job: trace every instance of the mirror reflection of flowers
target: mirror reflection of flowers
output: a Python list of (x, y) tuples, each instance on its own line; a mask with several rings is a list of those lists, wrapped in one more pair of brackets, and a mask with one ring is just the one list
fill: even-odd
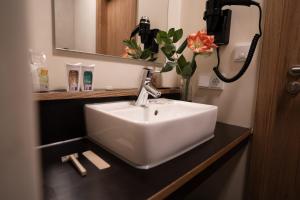
[(122, 55), (123, 58), (130, 58), (131, 56), (129, 55), (135, 55), (136, 54), (136, 50), (132, 49), (128, 48), (130, 47), (125, 47), (124, 52)]
[(132, 38), (133, 39), (125, 40), (124, 39), (123, 43), (126, 47), (125, 46), (124, 52), (122, 55), (123, 58), (127, 58), (138, 59), (148, 61), (154, 61), (158, 59), (155, 56), (156, 53), (153, 52), (149, 49), (144, 49), (138, 44), (136, 40)]
[[(177, 48), (175, 44), (180, 41), (183, 35), (183, 30), (181, 29), (176, 30), (172, 27), (168, 32), (160, 31), (157, 35), (156, 40), (167, 59), (167, 61), (161, 72), (169, 72), (175, 68), (177, 73), (177, 74), (181, 76), (185, 84), (182, 93), (182, 100), (188, 100), (189, 94), (188, 94), (190, 82), (191, 78), (196, 71), (197, 67), (196, 58), (199, 55), (209, 55), (218, 47), (214, 42), (214, 36), (207, 35), (206, 31), (199, 31), (196, 33), (190, 34), (178, 48)], [(193, 53), (191, 61), (187, 61), (187, 60), (183, 54), (187, 46)]]

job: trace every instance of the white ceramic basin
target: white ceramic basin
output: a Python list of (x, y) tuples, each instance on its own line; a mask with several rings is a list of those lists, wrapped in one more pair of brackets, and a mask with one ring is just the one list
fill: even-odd
[(149, 107), (138, 107), (133, 105), (133, 102), (121, 102), (85, 105), (85, 114), (87, 126), (88, 136), (97, 143), (128, 163), (137, 168), (148, 169), (163, 163), (179, 155), (184, 153), (200, 144), (205, 142), (214, 137), (214, 132), (217, 116), (217, 107), (213, 106), (165, 99), (150, 100)]

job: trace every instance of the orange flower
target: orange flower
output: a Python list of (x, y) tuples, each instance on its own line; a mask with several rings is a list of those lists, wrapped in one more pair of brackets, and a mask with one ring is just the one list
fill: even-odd
[(217, 45), (214, 44), (214, 36), (207, 35), (207, 33), (203, 31), (197, 31), (199, 32), (189, 35), (187, 39), (188, 43), (188, 47), (195, 53), (212, 53), (214, 48), (217, 48)]
[(122, 55), (123, 58), (128, 58), (131, 56), (129, 54), (133, 55), (136, 54), (136, 50), (134, 49), (130, 49), (129, 47), (125, 47), (124, 52)]
[(129, 58), (129, 56), (127, 52), (125, 50), (121, 56), (123, 58)]

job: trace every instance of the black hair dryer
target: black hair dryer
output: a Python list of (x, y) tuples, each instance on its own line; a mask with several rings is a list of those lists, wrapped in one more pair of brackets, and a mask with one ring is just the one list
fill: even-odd
[(242, 77), (247, 70), (252, 60), (259, 40), (262, 35), (261, 25), (262, 15), (262, 10), (259, 3), (255, 1), (249, 0), (207, 0), (206, 5), (206, 10), (204, 14), (204, 20), (206, 20), (207, 26), (207, 34), (215, 36), (215, 42), (219, 47), (223, 45), (227, 45), (229, 43), (232, 12), (232, 10), (228, 9), (223, 9), (224, 6), (258, 6), (260, 14), (259, 19), (259, 33), (255, 35), (252, 41), (249, 52), (243, 67), (241, 69), (238, 74), (231, 78), (225, 78), (219, 70), (220, 60), (219, 52), (219, 48), (217, 49), (218, 65), (213, 69), (217, 76), (223, 81), (227, 83), (235, 82)]
[(138, 34), (141, 38), (141, 43), (144, 44), (144, 48), (146, 49), (150, 49), (152, 53), (158, 53), (159, 49), (159, 47), (155, 40), (156, 36), (160, 30), (158, 29), (151, 29), (150, 19), (148, 17), (144, 16), (142, 17), (141, 17), (139, 25), (133, 30), (130, 36), (130, 38), (131, 38)]

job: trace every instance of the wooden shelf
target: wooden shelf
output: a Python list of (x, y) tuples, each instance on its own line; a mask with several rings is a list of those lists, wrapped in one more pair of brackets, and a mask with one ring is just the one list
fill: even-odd
[[(45, 101), (58, 100), (79, 99), (99, 98), (112, 97), (113, 97), (136, 96), (138, 92), (138, 89), (118, 89), (114, 90), (110, 90), (112, 91), (106, 90), (99, 90), (88, 92), (74, 92), (58, 91), (54, 91), (42, 93), (33, 93), (34, 100), (37, 101)], [(163, 89), (158, 89), (160, 90), (162, 94), (169, 94), (178, 93), (180, 92), (179, 88), (161, 88)]]
[[(191, 184), (191, 180), (195, 179), (205, 181), (208, 177), (206, 171), (213, 165), (222, 166), (222, 163), (216, 162), (223, 159), (227, 162), (230, 156), (234, 155), (247, 144), (251, 135), (249, 129), (225, 124), (221, 123), (217, 123), (215, 130), (215, 138), (189, 151), (182, 155), (152, 169), (146, 170), (136, 169), (121, 161), (113, 155), (87, 139), (47, 147), (40, 149), (42, 157), (43, 167), (42, 172), (45, 179), (43, 179), (43, 185), (52, 190), (58, 199), (65, 197), (65, 193), (90, 197), (89, 200), (107, 199), (107, 185), (110, 185), (110, 191), (115, 191), (111, 199), (139, 199), (158, 200), (165, 199), (170, 195), (187, 184)], [(59, 157), (67, 152), (77, 152), (82, 151), (92, 150), (98, 155), (112, 166), (101, 173), (89, 162), (82, 162), (88, 168), (88, 176), (83, 178), (79, 175), (70, 167), (62, 167)], [(68, 183), (65, 179), (76, 181), (77, 187)], [(44, 198), (51, 199), (51, 193), (45, 191)], [(201, 174), (205, 176), (196, 177)], [(78, 186), (83, 189), (78, 190)], [(168, 199), (177, 199), (171, 197)]]

